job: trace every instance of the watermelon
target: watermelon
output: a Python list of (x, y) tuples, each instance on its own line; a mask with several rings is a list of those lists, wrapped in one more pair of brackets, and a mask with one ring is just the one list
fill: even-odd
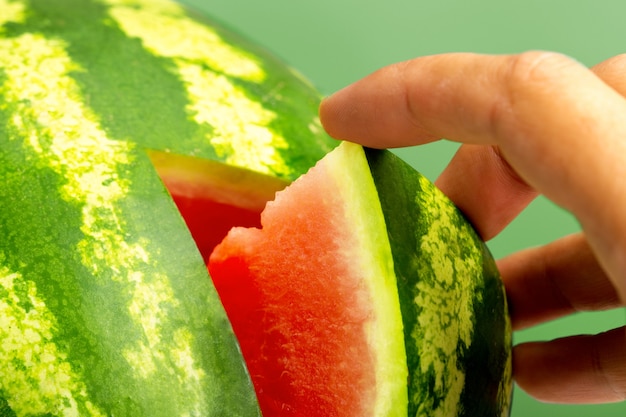
[[(222, 275), (214, 274), (221, 298), (206, 268), (214, 248), (234, 226), (260, 229), (265, 204), (327, 154), (334, 155), (307, 188), (333, 177), (327, 186), (338, 193), (308, 193), (291, 208), (322, 207), (311, 199), (331, 197), (319, 224), (332, 224), (334, 246), (327, 248), (358, 258), (338, 265), (334, 255), (328, 266), (346, 268), (350, 282), (317, 285), (328, 299), (317, 305), (317, 346), (326, 346), (316, 363), (306, 363), (315, 346), (306, 340), (296, 378), (315, 382), (308, 391), (285, 391), (289, 399), (269, 406), (288, 411), (299, 392), (316, 392), (321, 383), (340, 388), (325, 391), (324, 411), (310, 404), (311, 416), (342, 409), (349, 415), (373, 408), (378, 415), (506, 415), (510, 389), (510, 333), (502, 287), (488, 252), (459, 213), (429, 184), (391, 154), (347, 147), (332, 154), (337, 143), (326, 136), (317, 117), (320, 95), (292, 69), (263, 50), (216, 23), (170, 0), (0, 0), (0, 416), (246, 416), (273, 415), (251, 369), (257, 369), (232, 311)], [(340, 314), (351, 323), (342, 339), (323, 331), (328, 319)], [(250, 303), (265, 304), (272, 288), (257, 289), (251, 286), (238, 290)], [(269, 376), (283, 375), (281, 350), (274, 350)], [(302, 265), (317, 268), (301, 243), (291, 255), (299, 252)], [(326, 382), (316, 373), (340, 362), (338, 373)], [(302, 306), (282, 310), (288, 324), (297, 321)], [(287, 227), (293, 222), (283, 208), (278, 223)], [(286, 228), (292, 243), (301, 230)], [(241, 317), (252, 307), (242, 305)], [(297, 337), (284, 345), (300, 343)]]
[[(336, 144), (324, 134), (316, 114), (320, 95), (296, 73), (274, 57), (218, 25), (174, 2), (161, 0), (0, 0), (0, 416), (105, 416), (259, 416), (258, 402), (234, 333), (208, 275), (205, 263), (177, 206), (184, 206), (202, 180), (196, 180), (201, 169), (230, 178), (229, 186), (240, 198), (214, 201), (227, 214), (232, 206), (243, 212), (260, 211), (259, 201), (303, 173)], [(241, 172), (259, 179), (257, 187), (232, 187)], [(165, 188), (185, 177), (189, 186)], [(226, 220), (247, 225), (249, 220), (226, 216)], [(208, 241), (220, 239), (218, 230)]]
[(510, 330), (503, 287), (489, 252), (460, 212), (431, 183), (388, 151), (364, 150), (357, 145), (344, 143), (269, 202), (261, 216), (262, 228), (234, 227), (210, 256), (209, 269), (242, 348), (265, 416), (508, 416), (511, 392)]

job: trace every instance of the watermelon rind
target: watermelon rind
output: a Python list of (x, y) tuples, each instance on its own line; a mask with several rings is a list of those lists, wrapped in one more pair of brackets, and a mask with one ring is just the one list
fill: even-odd
[(467, 220), (448, 198), (427, 179), (390, 151), (367, 149), (367, 156), (384, 214), (393, 255), (403, 320), (409, 372), (409, 416), (471, 416), (500, 417), (509, 415), (512, 389), (511, 364), (511, 330), (504, 288), (494, 261), (485, 245)]

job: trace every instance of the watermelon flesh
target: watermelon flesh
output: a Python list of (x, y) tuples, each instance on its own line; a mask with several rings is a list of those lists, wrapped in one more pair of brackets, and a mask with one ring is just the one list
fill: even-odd
[(261, 227), (260, 216), (266, 202), (274, 198), (276, 192), (287, 186), (288, 182), (277, 178), (213, 161), (162, 152), (150, 151), (150, 157), (161, 179), (166, 186), (188, 227), (198, 249), (207, 264), (213, 250), (224, 238), (230, 229), (236, 226), (247, 227)]
[(333, 152), (269, 203), (262, 215), (262, 228), (234, 228), (211, 255), (209, 270), (237, 336), (255, 387), (264, 416), (385, 416), (406, 415), (406, 367), (400, 314), (395, 286), (391, 256), (373, 183), (357, 184), (366, 178), (367, 163), (360, 147), (346, 145)]
[(227, 234), (230, 229), (236, 226), (249, 227), (260, 227), (260, 212), (223, 203), (216, 202), (209, 198), (190, 197), (182, 193), (175, 193), (171, 196), (184, 219), (200, 252), (207, 263), (214, 246), (218, 245)]

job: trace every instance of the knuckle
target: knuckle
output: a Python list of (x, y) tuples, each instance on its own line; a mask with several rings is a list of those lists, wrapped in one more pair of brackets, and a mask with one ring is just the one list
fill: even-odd
[(529, 51), (511, 57), (506, 74), (506, 82), (512, 87), (523, 89), (536, 88), (541, 88), (548, 84), (558, 80), (562, 77), (564, 71), (571, 67), (579, 65), (574, 60), (562, 54), (553, 52), (533, 51)]
[(622, 69), (626, 68), (626, 53), (622, 53), (611, 57), (601, 63), (597, 65), (601, 66), (614, 67), (621, 69)]
[(528, 120), (518, 120), (529, 115), (520, 116), (518, 112), (525, 104), (542, 103), (547, 98), (554, 97), (559, 88), (564, 88), (563, 81), (564, 73), (580, 66), (576, 61), (560, 53), (539, 51), (529, 51), (520, 54), (509, 56), (501, 68), (500, 81), (502, 86), (501, 95), (495, 99), (489, 114), (489, 122), (492, 130), (500, 133), (501, 137), (514, 136), (516, 129), (523, 129)]

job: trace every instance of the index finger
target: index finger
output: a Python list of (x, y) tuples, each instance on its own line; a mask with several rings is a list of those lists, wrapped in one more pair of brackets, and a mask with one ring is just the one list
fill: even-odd
[(543, 52), (532, 52), (514, 56), (489, 56), (470, 54), (451, 54), (419, 58), (382, 69), (325, 100), (320, 109), (323, 125), (332, 136), (374, 147), (399, 147), (429, 142), (443, 137), (460, 142), (497, 146), (507, 161), (525, 182), (563, 207), (573, 212), (581, 223), (595, 252), (620, 292), (622, 300), (626, 298), (626, 218), (623, 214), (626, 198), (626, 100), (579, 63), (558, 54)]

